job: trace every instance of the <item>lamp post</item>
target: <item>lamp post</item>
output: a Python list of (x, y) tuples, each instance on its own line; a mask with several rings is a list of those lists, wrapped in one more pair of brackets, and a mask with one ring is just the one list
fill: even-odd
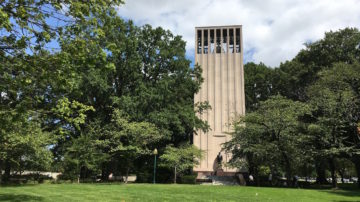
[(158, 152), (156, 148), (155, 148), (153, 152), (154, 156), (154, 171), (153, 180), (153, 184), (157, 183), (156, 182), (156, 160)]

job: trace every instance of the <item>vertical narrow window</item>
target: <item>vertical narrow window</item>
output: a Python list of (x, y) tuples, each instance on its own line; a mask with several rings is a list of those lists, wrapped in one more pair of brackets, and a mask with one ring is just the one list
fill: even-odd
[(236, 30), (236, 51), (238, 54), (241, 50), (240, 49), (240, 30), (238, 27)]
[(211, 31), (210, 29), (210, 52), (213, 53), (214, 53), (215, 47), (214, 32), (213, 28)]
[(201, 54), (202, 50), (202, 46), (201, 42), (202, 38), (202, 32), (203, 31), (199, 30), (197, 32), (197, 53), (200, 54)]
[(220, 29), (216, 29), (216, 53), (221, 53), (221, 33)]
[(222, 50), (223, 48), (222, 52), (227, 53), (227, 29), (223, 29), (223, 33), (222, 46)]
[(208, 54), (208, 30), (204, 30), (204, 54)]
[(230, 53), (234, 53), (234, 31), (233, 29), (229, 29), (229, 51)]

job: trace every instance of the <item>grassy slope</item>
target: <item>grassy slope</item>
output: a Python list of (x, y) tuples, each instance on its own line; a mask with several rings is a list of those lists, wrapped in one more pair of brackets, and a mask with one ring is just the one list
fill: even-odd
[(268, 188), (247, 187), (233, 186), (175, 185), (130, 184), (128, 185), (114, 184), (43, 184), (41, 185), (15, 186), (11, 187), (0, 187), (0, 201), (68, 201), (360, 201), (360, 190), (313, 190), (300, 189)]

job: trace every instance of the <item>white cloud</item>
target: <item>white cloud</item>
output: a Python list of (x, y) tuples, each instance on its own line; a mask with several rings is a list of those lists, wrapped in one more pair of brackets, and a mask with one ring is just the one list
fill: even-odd
[(263, 62), (267, 65), (273, 66), (278, 66), (280, 63), (293, 58), (303, 46), (304, 42), (317, 40), (323, 37), (326, 31), (335, 30), (347, 27), (360, 27), (360, 1), (356, 0), (344, 0), (340, 1), (334, 0), (275, 0), (271, 1), (255, 0), (183, 0), (176, 1), (171, 0), (127, 0), (124, 5), (119, 8), (119, 15), (133, 20), (137, 25), (150, 24), (155, 27), (160, 26), (171, 31), (175, 34), (182, 35), (187, 44), (187, 53), (190, 58), (194, 54), (195, 26), (226, 25), (242, 24), (244, 37), (245, 61)]

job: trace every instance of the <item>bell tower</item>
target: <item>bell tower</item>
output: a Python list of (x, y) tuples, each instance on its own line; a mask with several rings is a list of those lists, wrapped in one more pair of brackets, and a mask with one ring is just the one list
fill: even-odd
[[(193, 168), (193, 170), (198, 173), (209, 174), (213, 173), (219, 169), (219, 159), (221, 156), (222, 162), (227, 162), (231, 156), (221, 151), (221, 144), (227, 141), (231, 138), (227, 133), (231, 129), (229, 125), (236, 115), (245, 115), (244, 71), (243, 68), (243, 51), (242, 28), (242, 25), (222, 26), (198, 27), (195, 28), (195, 64), (200, 65), (203, 71), (202, 74), (204, 81), (199, 92), (194, 96), (194, 103), (208, 101), (212, 109), (198, 115), (202, 120), (206, 120), (210, 126), (211, 130), (207, 133), (200, 131), (192, 138), (195, 145), (206, 153), (199, 166)], [(232, 173), (237, 170), (227, 168), (223, 166), (221, 169), (223, 173)]]

